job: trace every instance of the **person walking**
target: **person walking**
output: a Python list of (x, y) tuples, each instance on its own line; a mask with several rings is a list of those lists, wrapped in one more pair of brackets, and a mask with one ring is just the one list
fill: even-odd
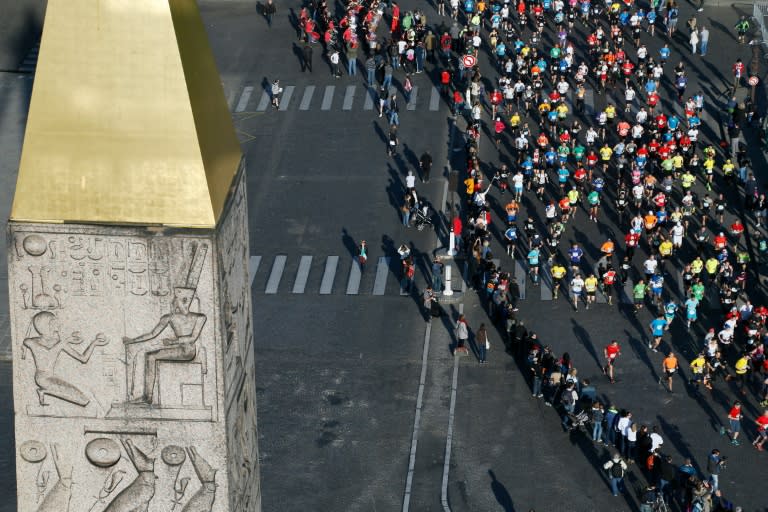
[(367, 262), (368, 257), (367, 252), (367, 242), (364, 240), (362, 240), (358, 248), (358, 252), (357, 257), (361, 272), (363, 271)]
[(731, 441), (734, 446), (739, 446), (740, 442), (738, 439), (741, 427), (741, 420), (743, 416), (741, 410), (741, 401), (735, 400), (727, 416), (729, 427), (721, 426), (720, 431), (720, 435), (724, 435), (727, 433)]
[(329, 60), (331, 64), (332, 72), (332, 76), (335, 78), (341, 78), (340, 61), (340, 55), (338, 51), (334, 47), (330, 52)]
[(273, 2), (273, 0), (267, 0), (267, 4), (264, 7), (264, 15), (267, 21), (269, 27), (271, 28), (272, 19), (276, 13), (276, 7)]
[(707, 54), (709, 37), (709, 31), (706, 26), (702, 26), (699, 33), (700, 47), (700, 56), (704, 57)]
[(464, 315), (462, 313), (457, 320), (454, 330), (454, 333), (457, 341), (457, 345), (454, 352), (454, 355), (460, 353), (468, 355), (468, 350), (466, 346), (469, 336), (469, 327)]
[(302, 72), (308, 71), (313, 73), (312, 64), (313, 50), (311, 45), (307, 41), (304, 45), (302, 49), (302, 60), (301, 64), (302, 68)]
[(283, 90), (280, 86), (279, 79), (276, 79), (271, 86), (271, 100), (272, 104), (275, 108), (275, 109), (279, 108), (280, 97)]
[(399, 140), (397, 136), (397, 125), (390, 125), (390, 129), (388, 137), (387, 148), (387, 153), (390, 157), (397, 153), (397, 147), (399, 143)]
[(671, 350), (664, 359), (662, 363), (662, 370), (666, 378), (667, 384), (667, 388), (670, 393), (673, 392), (672, 387), (672, 379), (674, 375), (678, 370), (678, 360)]
[(390, 125), (395, 126), (399, 126), (399, 108), (396, 95), (397, 94), (393, 93), (390, 98), (389, 103), (389, 121)]
[(376, 83), (375, 75), (376, 71), (376, 62), (372, 54), (366, 59), (365, 63), (365, 67), (367, 74), (367, 82), (369, 87), (375, 87)]
[(694, 28), (691, 32), (691, 34), (689, 40), (690, 45), (692, 54), (695, 55), (696, 53), (696, 48), (700, 40), (698, 31)]
[(604, 355), (606, 360), (606, 364), (603, 368), (603, 374), (608, 376), (612, 384), (615, 383), (614, 374), (614, 364), (616, 359), (620, 354), (620, 347), (618, 341), (614, 339), (605, 347), (604, 351)]
[(415, 275), (415, 264), (412, 257), (410, 255), (402, 261), (402, 269), (403, 275), (401, 288), (403, 293), (409, 294), (412, 292)]
[(425, 151), (420, 158), (421, 178), (423, 183), (428, 183), (430, 178), (430, 173), (432, 165), (432, 157), (429, 151)]
[(484, 323), (481, 323), (475, 337), (476, 345), (478, 350), (478, 354), (479, 364), (486, 364), (487, 351), (490, 347), (489, 339), (487, 330)]
[(623, 491), (623, 481), (625, 473), (627, 470), (627, 465), (618, 452), (613, 455), (612, 459), (606, 462), (603, 467), (608, 473), (611, 489), (613, 496), (618, 496), (620, 491)]

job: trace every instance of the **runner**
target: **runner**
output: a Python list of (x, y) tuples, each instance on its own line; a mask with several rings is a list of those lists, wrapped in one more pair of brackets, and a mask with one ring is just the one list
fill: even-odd
[(620, 347), (618, 341), (614, 339), (605, 347), (604, 351), (604, 355), (606, 360), (606, 364), (603, 368), (603, 373), (609, 377), (611, 384), (615, 383), (614, 374), (614, 366), (616, 358), (620, 355)]
[(679, 369), (678, 364), (678, 360), (671, 350), (664, 359), (662, 363), (662, 370), (667, 382), (667, 388), (670, 393), (673, 392), (672, 387), (672, 379), (674, 375)]

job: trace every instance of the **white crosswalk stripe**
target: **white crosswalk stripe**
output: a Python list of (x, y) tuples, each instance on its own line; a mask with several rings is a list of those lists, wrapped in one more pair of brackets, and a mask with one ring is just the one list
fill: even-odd
[(243, 90), (239, 100), (235, 109), (235, 112), (243, 112), (246, 108), (254, 89), (254, 86), (246, 86)]
[(437, 87), (433, 87), (432, 89), (429, 106), (429, 111), (436, 111), (439, 109), (440, 99), (440, 92)]
[(346, 87), (346, 90), (342, 106), (342, 110), (347, 111), (351, 110), (353, 105), (356, 86), (352, 85)]
[(335, 90), (335, 86), (326, 86), (321, 106), (321, 110), (325, 111), (330, 110), (331, 106), (332, 106), (333, 98)]
[(286, 86), (280, 100), (279, 111), (286, 111), (289, 107), (292, 96), (296, 86)]
[(322, 295), (330, 294), (332, 290), (334, 280), (338, 264), (339, 258), (338, 256), (329, 256), (326, 261), (325, 269), (322, 280), (319, 293)]
[(269, 278), (265, 290), (265, 294), (276, 294), (278, 290), (287, 259), (287, 256), (283, 255), (279, 255), (275, 257)]
[(419, 88), (418, 86), (414, 86), (411, 92), (411, 95), (409, 101), (407, 105), (407, 110), (412, 111), (416, 109), (418, 94)]
[(315, 89), (315, 85), (311, 85), (306, 87), (298, 110), (304, 111), (309, 110), (314, 93)]
[(270, 98), (270, 93), (265, 90), (265, 91), (262, 92), (262, 95), (256, 110), (260, 112), (262, 112), (266, 110), (270, 103), (271, 97)]

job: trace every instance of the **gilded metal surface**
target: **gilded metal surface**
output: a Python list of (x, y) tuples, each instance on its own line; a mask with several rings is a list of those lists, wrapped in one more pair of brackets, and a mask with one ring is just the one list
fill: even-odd
[(143, 224), (209, 228), (216, 225), (237, 169), (241, 154), (206, 34), (194, 0), (49, 0), (11, 217), (14, 221)]

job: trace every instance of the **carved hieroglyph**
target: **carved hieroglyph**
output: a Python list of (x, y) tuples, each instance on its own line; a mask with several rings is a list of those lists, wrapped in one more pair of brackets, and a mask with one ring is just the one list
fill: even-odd
[(229, 205), (215, 232), (124, 227), (10, 223), (9, 283), (14, 357), (14, 393), (16, 413), (18, 494), (19, 511), (94, 512), (150, 511), (215, 512), (260, 510), (254, 366), (250, 298), (247, 286), (248, 239), (244, 176), (241, 172)]

